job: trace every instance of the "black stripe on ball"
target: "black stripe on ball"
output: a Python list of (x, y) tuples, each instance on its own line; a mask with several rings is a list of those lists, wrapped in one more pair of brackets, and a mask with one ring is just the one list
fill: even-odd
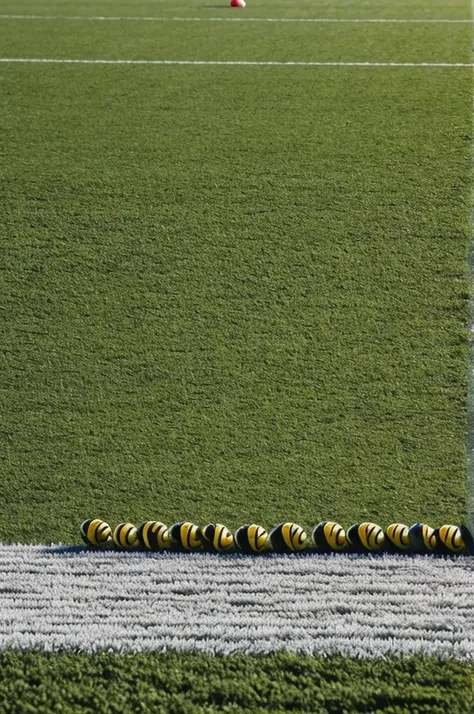
[(474, 554), (474, 539), (468, 527), (464, 525), (460, 526), (461, 535), (466, 545), (466, 549), (469, 554), (472, 555)]
[(428, 525), (421, 523), (416, 523), (410, 527), (408, 535), (409, 536), (410, 548), (413, 552), (421, 553), (426, 552), (432, 552), (436, 546), (436, 538), (434, 530)]
[(119, 547), (123, 547), (122, 538), (122, 536), (123, 530), (126, 525), (126, 523), (122, 523), (117, 526), (114, 532), (114, 540), (115, 542)]
[(88, 537), (88, 529), (93, 519), (88, 519), (81, 524), (81, 536), (84, 542), (88, 545), (92, 545)]
[(248, 525), (243, 525), (237, 529), (234, 535), (234, 539), (238, 547), (243, 551), (248, 552), (252, 549), (250, 543), (249, 537), (248, 530), (250, 526)]

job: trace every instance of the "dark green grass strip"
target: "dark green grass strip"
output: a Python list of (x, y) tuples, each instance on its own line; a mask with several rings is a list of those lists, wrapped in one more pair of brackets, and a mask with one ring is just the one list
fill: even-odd
[(309, 713), (314, 714), (353, 714), (357, 713), (390, 714), (469, 714), (473, 704), (473, 673), (470, 666), (452, 661), (441, 662), (432, 658), (394, 659), (368, 662), (339, 657), (323, 659), (298, 657), (294, 655), (213, 657), (175, 654), (159, 655), (50, 655), (34, 652), (24, 653), (8, 652), (0, 655), (0, 710), (12, 714), (96, 714), (124, 714), (143, 712), (162, 714), (210, 714), (216, 712), (231, 714)]

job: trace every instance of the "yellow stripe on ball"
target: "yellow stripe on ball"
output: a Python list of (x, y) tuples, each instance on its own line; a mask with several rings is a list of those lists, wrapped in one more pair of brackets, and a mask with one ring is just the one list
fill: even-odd
[(106, 522), (100, 519), (88, 519), (81, 524), (81, 534), (83, 539), (88, 545), (99, 546), (104, 544), (111, 540), (112, 536), (112, 529)]
[(122, 549), (132, 549), (138, 547), (140, 544), (137, 528), (131, 523), (125, 522), (116, 526), (113, 533), (113, 539), (115, 544)]
[(282, 530), (285, 542), (290, 549), (295, 551), (299, 551), (303, 549), (306, 544), (307, 536), (302, 527), (296, 524), (292, 523), (293, 524), (285, 524)]
[(206, 543), (215, 550), (219, 552), (229, 550), (233, 545), (233, 536), (226, 526), (222, 524), (209, 524), (201, 529), (201, 533)]
[(181, 522), (173, 525), (170, 530), (172, 540), (186, 550), (196, 550), (202, 548), (202, 539), (201, 532), (198, 526), (195, 525), (190, 522)]
[(252, 545), (252, 549), (257, 552), (261, 552), (269, 547), (269, 536), (267, 531), (262, 527), (258, 525), (253, 524), (249, 526), (248, 533), (248, 539)]
[(465, 549), (466, 545), (464, 541), (459, 527), (454, 525), (444, 525), (439, 528), (438, 537), (442, 544), (452, 552), (459, 552)]
[(140, 526), (138, 530), (139, 537), (144, 547), (150, 550), (158, 550), (168, 548), (171, 543), (171, 537), (168, 528), (164, 523), (155, 521), (148, 521)]
[(384, 544), (384, 537), (383, 530), (378, 525), (371, 523), (363, 523), (359, 528), (359, 535), (365, 548), (369, 550), (377, 550)]
[(388, 539), (396, 548), (401, 550), (405, 550), (409, 549), (410, 545), (409, 538), (409, 531), (408, 526), (402, 523), (394, 523), (389, 525), (386, 529), (385, 533)]
[(241, 526), (235, 533), (234, 539), (238, 548), (249, 553), (261, 553), (269, 547), (269, 534), (262, 526), (255, 524)]
[(302, 527), (297, 524), (289, 522), (284, 522), (275, 527), (271, 532), (270, 537), (273, 548), (277, 551), (288, 552), (298, 552), (303, 550), (306, 546), (307, 536)]
[(360, 547), (371, 552), (379, 550), (383, 547), (385, 540), (384, 532), (381, 527), (374, 523), (366, 522), (360, 523), (350, 527), (347, 533), (347, 537), (350, 543), (356, 547)]
[(345, 532), (342, 526), (335, 522), (328, 521), (330, 522), (322, 522), (315, 526), (313, 530), (313, 540), (317, 548), (321, 550), (332, 550), (339, 551), (343, 550), (347, 547), (348, 543)]

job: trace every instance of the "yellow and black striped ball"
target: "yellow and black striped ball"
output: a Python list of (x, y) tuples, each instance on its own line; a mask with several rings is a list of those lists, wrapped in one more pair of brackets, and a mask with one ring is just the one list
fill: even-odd
[(375, 523), (368, 522), (356, 523), (347, 530), (347, 538), (350, 544), (357, 550), (364, 552), (364, 551), (375, 552), (379, 550), (384, 546), (385, 540), (383, 529)]
[(460, 527), (453, 525), (443, 525), (435, 531), (438, 544), (444, 550), (455, 553), (460, 553), (466, 549), (466, 544), (462, 536)]
[(329, 521), (319, 523), (313, 530), (313, 540), (318, 550), (325, 551), (341, 551), (348, 547), (348, 543), (345, 531), (342, 526), (334, 522)]
[(408, 534), (410, 547), (411, 551), (416, 553), (431, 552), (435, 550), (437, 545), (437, 539), (435, 530), (428, 525), (421, 523), (416, 523), (410, 527)]
[(409, 530), (408, 526), (402, 523), (392, 523), (385, 529), (386, 543), (395, 550), (408, 550), (410, 547), (409, 534)]
[(82, 538), (87, 545), (100, 546), (112, 540), (112, 529), (105, 521), (98, 519), (88, 519), (82, 523), (80, 527)]
[(140, 542), (137, 528), (131, 523), (125, 522), (117, 525), (113, 533), (113, 540), (116, 546), (121, 549), (125, 549), (127, 550), (136, 548), (140, 546)]
[(269, 534), (263, 527), (255, 524), (243, 525), (235, 532), (234, 537), (235, 542), (238, 548), (243, 551), (249, 553), (260, 553), (268, 549), (270, 545)]
[(302, 527), (297, 524), (289, 522), (283, 522), (275, 527), (270, 534), (271, 545), (276, 552), (288, 553), (299, 552), (303, 550), (307, 544), (307, 535)]
[(219, 552), (226, 551), (232, 548), (233, 544), (233, 535), (225, 525), (219, 524), (209, 524), (200, 529), (204, 546)]
[(170, 533), (172, 541), (177, 545), (186, 550), (196, 550), (201, 548), (203, 544), (200, 528), (190, 522), (180, 522), (171, 526)]
[(164, 523), (155, 521), (147, 521), (140, 526), (138, 530), (138, 535), (141, 543), (146, 549), (154, 551), (169, 548), (171, 544), (171, 536), (167, 527)]

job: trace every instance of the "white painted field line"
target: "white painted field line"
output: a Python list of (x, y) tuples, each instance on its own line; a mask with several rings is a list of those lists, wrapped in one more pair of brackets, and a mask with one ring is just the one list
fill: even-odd
[(254, 654), (281, 651), (326, 655), (336, 653), (365, 658), (383, 657), (391, 653), (404, 655), (423, 654), (467, 660), (474, 660), (474, 557), (444, 558), (421, 556), (253, 556), (196, 554), (92, 552), (77, 548), (0, 545), (0, 649), (16, 648), (23, 649), (99, 651), (165, 651), (174, 650), (228, 654), (234, 652)]
[(111, 60), (101, 59), (27, 58), (0, 58), (0, 63), (26, 63), (49, 64), (75, 64), (98, 65), (177, 65), (200, 66), (251, 66), (264, 67), (268, 66), (283, 67), (364, 67), (369, 68), (373, 67), (426, 68), (474, 68), (474, 63), (392, 62), (358, 62), (330, 61), (326, 62), (283, 61), (253, 61), (183, 60)]
[(46, 20), (99, 21), (134, 21), (157, 22), (252, 22), (257, 23), (261, 22), (278, 23), (347, 23), (364, 24), (368, 23), (385, 24), (473, 24), (474, 20), (464, 19), (425, 19), (421, 18), (415, 19), (367, 18), (277, 18), (235, 17), (181, 17), (177, 16), (167, 17), (145, 16), (82, 16), (48, 15), (0, 14), (0, 19)]

